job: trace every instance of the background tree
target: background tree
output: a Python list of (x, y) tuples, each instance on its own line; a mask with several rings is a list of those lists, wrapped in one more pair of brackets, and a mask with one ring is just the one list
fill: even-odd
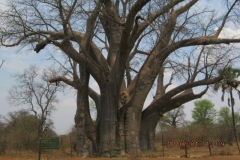
[[(223, 128), (225, 129), (222, 131), (226, 131), (228, 132), (223, 135), (227, 135), (227, 142), (230, 144), (232, 144), (232, 139), (233, 135), (232, 128), (232, 116), (230, 112), (230, 109), (227, 107), (222, 107), (219, 112), (218, 121), (218, 122), (222, 129)], [(234, 114), (236, 125), (240, 124), (239, 123), (239, 117), (240, 117), (238, 113), (236, 111)]]
[(218, 123), (223, 125), (226, 126), (227, 130), (228, 129), (231, 127), (232, 121), (232, 117), (230, 111), (228, 107), (222, 107), (219, 112)]
[(5, 154), (6, 146), (6, 131), (5, 133), (6, 123), (4, 121), (4, 117), (0, 115), (0, 156), (4, 154)]
[(195, 101), (194, 103), (195, 107), (192, 111), (193, 124), (199, 126), (203, 126), (205, 128), (210, 125), (214, 124), (214, 120), (217, 115), (217, 111), (214, 109), (214, 105), (210, 100), (204, 99), (203, 100)]
[(4, 121), (4, 118), (1, 114), (0, 116), (0, 137), (1, 141), (3, 137), (3, 132), (5, 128), (6, 125)]
[(54, 106), (58, 103), (58, 100), (56, 96), (56, 92), (62, 89), (62, 85), (54, 85), (47, 82), (49, 76), (44, 69), (41, 75), (40, 72), (41, 71), (38, 67), (34, 66), (30, 66), (29, 68), (24, 70), (23, 73), (19, 73), (14, 76), (17, 82), (17, 84), (12, 87), (9, 91), (9, 94), (7, 98), (11, 105), (27, 105), (29, 108), (34, 114), (35, 118), (37, 122), (37, 128), (38, 126), (37, 132), (39, 144), (39, 155), (38, 159), (40, 160), (41, 158), (41, 148), (42, 140), (44, 133), (48, 129), (50, 121), (50, 116), (54, 110)]
[(235, 98), (234, 100), (232, 91), (234, 90), (237, 91), (238, 95), (240, 95), (240, 91), (237, 88), (240, 82), (239, 83), (238, 78), (240, 75), (240, 69), (236, 68), (228, 67), (219, 70), (219, 74), (223, 76), (223, 79), (215, 84), (213, 89), (217, 91), (220, 87), (222, 90), (222, 98), (221, 96), (222, 101), (224, 101), (224, 97), (226, 90), (229, 94), (228, 103), (229, 106), (231, 106), (232, 114), (232, 126), (235, 139), (238, 149), (238, 150), (240, 154), (240, 150), (237, 138), (235, 119), (234, 108), (235, 102)]
[(170, 123), (172, 127), (176, 128), (183, 124), (184, 122), (185, 115), (184, 110), (184, 106), (179, 106), (181, 107), (172, 110), (166, 113), (166, 115), (170, 117), (171, 121)]
[[(5, 25), (0, 26), (1, 44), (8, 47), (19, 46), (29, 47), (38, 53), (48, 46), (53, 46), (58, 48), (80, 65), (82, 73), (86, 73), (85, 80), (91, 75), (98, 83), (101, 93), (98, 111), (97, 131), (99, 154), (103, 156), (115, 156), (121, 153), (140, 152), (140, 139), (141, 129), (147, 131), (142, 137), (151, 138), (159, 119), (164, 113), (180, 106), (188, 101), (200, 96), (206, 92), (208, 85), (220, 80), (221, 76), (214, 74), (215, 65), (208, 65), (208, 56), (195, 60), (190, 58), (186, 61), (182, 61), (184, 67), (189, 69), (184, 76), (185, 83), (163, 95), (157, 96), (148, 108), (142, 112), (145, 100), (158, 76), (162, 74), (161, 69), (169, 58), (180, 59), (182, 50), (188, 51), (194, 46), (239, 43), (240, 39), (234, 37), (218, 38), (227, 22), (238, 23), (235, 13), (239, 11), (239, 0), (226, 0), (227, 5), (222, 5), (223, 8), (207, 8), (199, 3), (202, 1), (192, 0), (152, 1), (148, 0), (128, 1), (95, 0), (85, 1), (72, 0), (64, 1), (56, 0), (42, 1), (34, 1), (14, 0), (8, 2), (7, 9), (1, 11), (1, 20)], [(207, 86), (200, 94), (194, 94), (192, 88), (201, 85)], [(131, 64), (133, 57), (137, 59), (139, 55), (145, 55), (140, 57), (139, 64), (135, 69)], [(80, 93), (82, 98), (82, 102), (87, 102), (88, 97)], [(214, 9), (223, 11), (221, 15), (215, 13)], [(199, 62), (203, 62), (200, 68), (195, 68)], [(190, 55), (199, 55), (195, 51)], [(152, 124), (146, 130), (147, 124)], [(149, 123), (150, 118), (154, 123)], [(131, 71), (136, 71), (133, 75)], [(199, 73), (199, 77), (195, 77)]]
[(168, 112), (166, 112), (160, 120), (158, 126), (161, 131), (164, 130), (165, 130), (169, 127), (171, 127), (176, 128), (181, 126), (184, 122), (185, 115), (184, 110), (184, 106), (179, 106), (181, 107), (172, 110)]
[[(36, 151), (37, 147), (38, 135), (38, 120), (36, 120), (36, 117), (27, 110), (20, 110), (18, 111), (11, 112), (4, 118), (5, 120), (6, 126), (4, 132), (7, 143), (9, 149), (15, 149), (17, 145), (17, 148), (23, 150), (29, 150)], [(52, 121), (48, 121), (46, 125), (47, 126), (45, 131), (43, 135), (43, 137), (47, 137), (56, 136), (56, 134), (53, 129), (53, 125)]]

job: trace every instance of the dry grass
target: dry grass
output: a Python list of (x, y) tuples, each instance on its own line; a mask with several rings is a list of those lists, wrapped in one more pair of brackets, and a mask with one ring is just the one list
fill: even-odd
[[(164, 157), (171, 157), (180, 158), (185, 157), (185, 148), (181, 149), (177, 147), (170, 148), (162, 147), (161, 143), (157, 144), (157, 151), (155, 152), (158, 152), (160, 157), (163, 157), (163, 148), (164, 150)], [(214, 146), (211, 148), (211, 155), (214, 156), (218, 155), (222, 156), (237, 155), (239, 154), (238, 151), (236, 143), (231, 146), (227, 144), (226, 143), (224, 147), (220, 147)], [(190, 158), (199, 158), (203, 157), (210, 156), (210, 151), (208, 146), (206, 145), (205, 145), (201, 147), (193, 147), (187, 148), (187, 157)], [(151, 158), (152, 154), (152, 152), (150, 155)]]
[[(28, 151), (22, 152), (18, 151), (18, 152), (12, 150), (12, 151), (7, 150), (5, 156), (0, 157), (0, 160), (3, 158), (5, 160), (11, 159), (20, 160), (36, 160), (38, 156), (38, 154), (34, 152)], [(57, 150), (48, 150), (43, 152), (42, 156), (42, 160), (56, 160), (64, 158), (71, 158), (71, 150), (69, 149), (61, 149)], [(233, 144), (233, 146), (226, 145), (223, 147), (218, 147), (214, 146), (211, 148), (212, 156), (225, 156), (238, 155), (238, 152), (236, 144)], [(156, 158), (163, 157), (163, 149), (161, 144), (157, 142), (156, 147), (157, 150), (154, 152), (149, 152), (149, 151), (136, 154), (132, 154), (125, 156), (128, 158)], [(187, 151), (187, 158), (198, 158), (209, 157), (210, 153), (207, 145), (206, 145), (202, 147), (196, 147), (188, 148)], [(164, 148), (164, 157), (173, 158), (184, 158), (185, 156), (185, 149), (181, 149), (177, 147), (172, 147), (174, 148)], [(76, 153), (72, 152), (72, 157), (77, 157)]]
[[(11, 158), (9, 159), (20, 160), (34, 160), (38, 159), (38, 154), (36, 152), (28, 151), (20, 152), (19, 150), (18, 152), (11, 150), (7, 150), (6, 153), (6, 155), (2, 156), (0, 156), (0, 160), (2, 158), (6, 159)], [(71, 152), (65, 152), (65, 153), (60, 149), (58, 150), (49, 150), (43, 151), (41, 158), (41, 160), (56, 160), (62, 158), (71, 157)], [(72, 156), (75, 157), (77, 156), (76, 153), (73, 153)]]

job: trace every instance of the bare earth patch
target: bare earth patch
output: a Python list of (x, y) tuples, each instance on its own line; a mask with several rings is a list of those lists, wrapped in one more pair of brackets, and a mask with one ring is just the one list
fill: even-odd
[[(240, 155), (235, 155), (233, 156), (213, 156), (209, 157), (193, 158), (170, 158), (166, 157), (152, 158), (78, 158), (74, 157), (62, 158), (49, 158), (51, 159), (46, 158), (42, 158), (42, 160), (78, 160), (82, 159), (93, 160), (111, 160), (109, 159), (116, 160), (150, 160), (178, 160), (176, 159), (183, 160), (197, 159), (212, 160), (240, 160)], [(14, 157), (13, 158), (5, 156), (1, 157), (0, 156), (0, 160), (34, 160), (37, 158), (33, 159), (26, 159)]]

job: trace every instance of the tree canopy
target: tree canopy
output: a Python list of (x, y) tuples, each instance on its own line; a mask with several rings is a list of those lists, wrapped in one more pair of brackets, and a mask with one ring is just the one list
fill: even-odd
[[(229, 129), (230, 127), (231, 129), (232, 123), (232, 117), (229, 107), (222, 107), (219, 112), (219, 116), (218, 120), (219, 124), (223, 125), (224, 126)], [(240, 119), (239, 113), (235, 112), (234, 114), (236, 115), (234, 116), (235, 118), (236, 125), (240, 124), (239, 123), (239, 117)]]
[[(22, 149), (27, 150), (37, 151), (37, 145), (36, 141), (38, 140), (38, 121), (35, 116), (35, 115), (30, 113), (30, 111), (21, 109), (23, 110), (18, 110), (13, 112), (9, 112), (8, 115), (3, 117), (3, 121), (0, 123), (3, 123), (2, 127), (3, 127), (0, 132), (0, 141), (5, 140), (7, 145), (8, 149), (16, 149), (16, 145), (17, 146)], [(52, 121), (48, 121), (47, 126), (48, 126), (45, 131), (43, 137), (56, 136), (56, 134), (53, 129), (53, 125)]]
[(210, 100), (204, 99), (203, 100), (195, 101), (194, 103), (195, 107), (192, 111), (192, 113), (193, 123), (197, 125), (207, 127), (205, 126), (210, 125), (214, 123), (214, 120), (217, 115), (217, 112), (215, 108), (214, 110), (214, 105)]

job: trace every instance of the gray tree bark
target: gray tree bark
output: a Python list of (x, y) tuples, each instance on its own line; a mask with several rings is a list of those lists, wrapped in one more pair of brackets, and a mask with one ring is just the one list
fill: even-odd
[(159, 121), (162, 116), (162, 114), (160, 113), (155, 112), (155, 113), (148, 117), (144, 119), (142, 119), (141, 124), (140, 138), (140, 142), (141, 150), (145, 151), (150, 150), (150, 151), (154, 151), (156, 150), (155, 145), (155, 130), (157, 125)]

